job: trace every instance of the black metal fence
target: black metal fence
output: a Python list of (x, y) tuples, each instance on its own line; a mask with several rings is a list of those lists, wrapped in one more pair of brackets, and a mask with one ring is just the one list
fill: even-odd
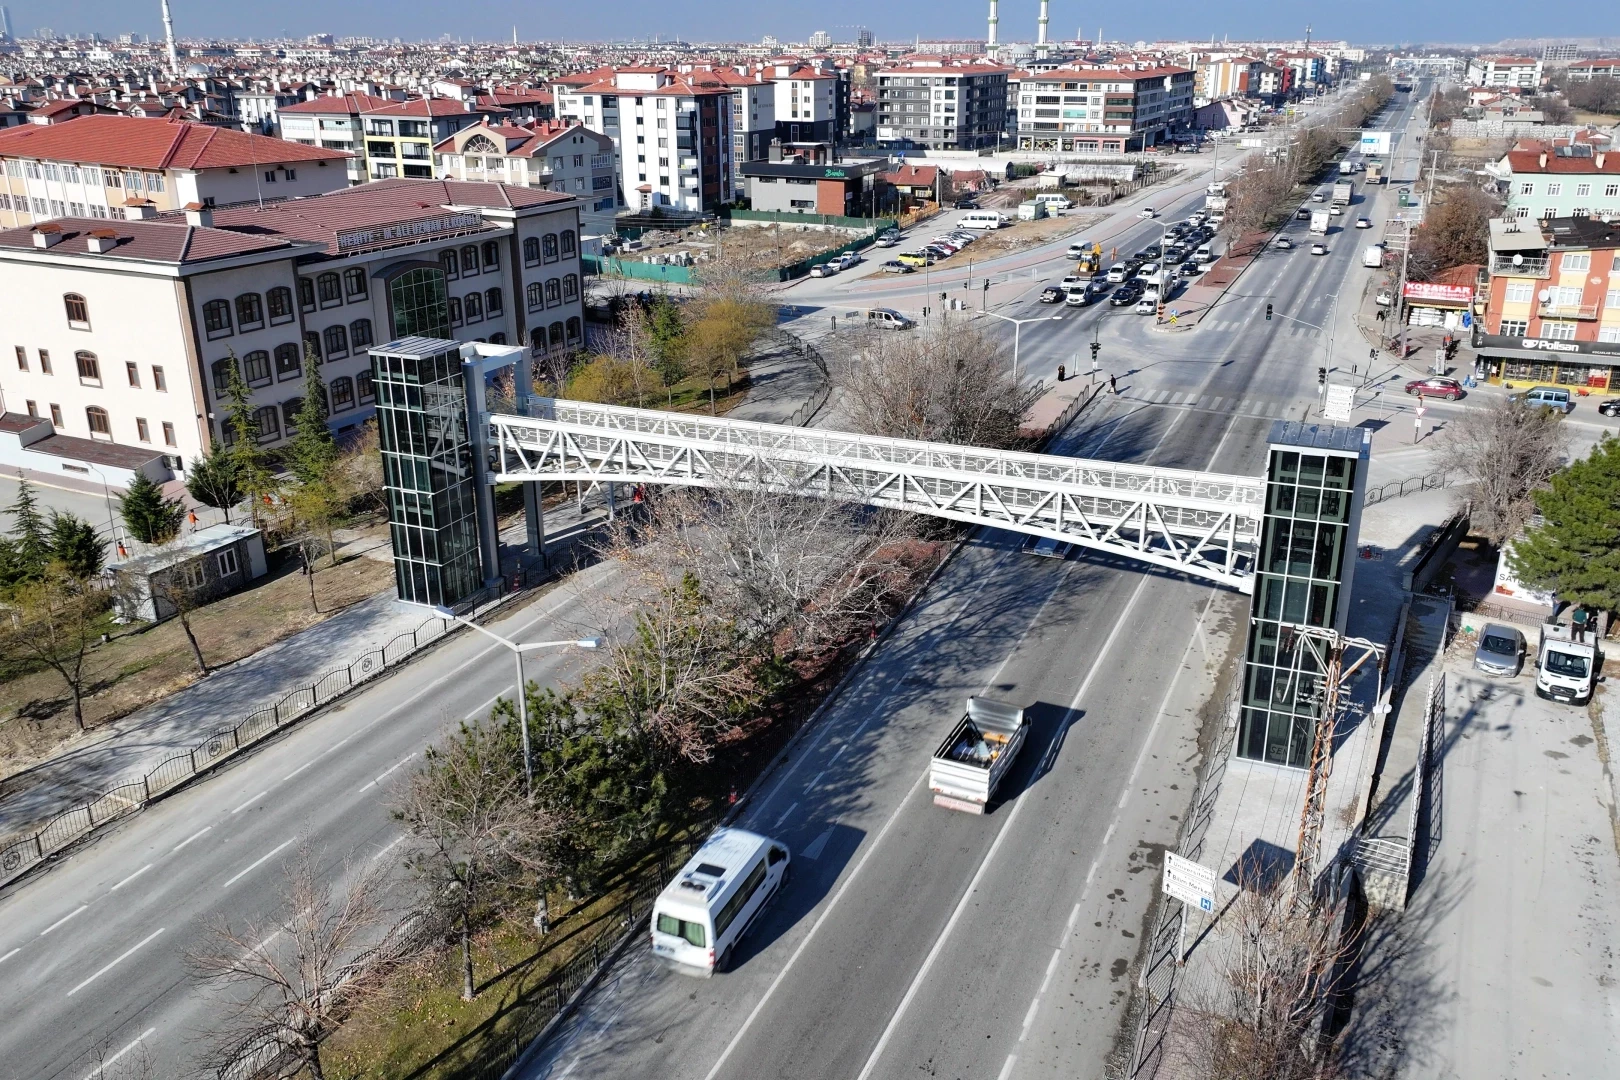
[(1447, 487), (1455, 480), (1447, 473), (1442, 471), (1385, 483), (1376, 487), (1371, 487), (1366, 491), (1365, 505), (1370, 506), (1393, 499), (1424, 491), (1435, 490)]

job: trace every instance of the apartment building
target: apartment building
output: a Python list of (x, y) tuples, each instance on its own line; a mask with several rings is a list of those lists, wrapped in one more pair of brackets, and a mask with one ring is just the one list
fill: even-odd
[(623, 208), (623, 195), (618, 189), (618, 171), (612, 140), (581, 125), (563, 120), (514, 124), (481, 124), (463, 129), (434, 147), (435, 166), (441, 179), (508, 183), (569, 194), (581, 200), (581, 226), (587, 236), (612, 233), (615, 214)]
[(1567, 69), (1567, 79), (1572, 82), (1581, 82), (1601, 78), (1620, 78), (1620, 59), (1605, 59), (1587, 60), (1571, 63)]
[(1075, 66), (1038, 73), (1017, 73), (1017, 143), (1019, 150), (1120, 153), (1141, 150), (1192, 126), (1195, 73), (1190, 69), (1171, 66), (1132, 68), (1106, 67), (1086, 68)]
[(1488, 87), (1514, 87), (1533, 90), (1540, 87), (1544, 73), (1544, 64), (1541, 58), (1500, 56), (1496, 57), (1478, 57), (1470, 59), (1466, 68), (1464, 79), (1469, 85)]
[(814, 68), (778, 62), (765, 70), (774, 90), (774, 110), (776, 135), (784, 144), (801, 143), (834, 143), (840, 136), (838, 117), (838, 93), (840, 80), (836, 74), (823, 72)]
[(433, 147), (460, 130), (488, 121), (500, 122), (509, 116), (505, 108), (481, 103), (474, 95), (466, 98), (418, 98), (399, 100), (362, 93), (352, 93), (316, 98), (280, 109), (278, 115), (283, 136), (289, 141), (352, 153), (348, 178), (351, 184), (392, 177), (425, 179), (434, 177)]
[(763, 68), (756, 68), (752, 72), (742, 73), (732, 69), (718, 69), (713, 73), (730, 91), (733, 191), (743, 191), (744, 182), (741, 166), (746, 162), (766, 160), (773, 140), (777, 138), (776, 113), (776, 85), (766, 80)]
[(1333, 74), (1329, 59), (1323, 54), (1315, 52), (1272, 51), (1267, 58), (1272, 65), (1290, 68), (1294, 74), (1293, 80), (1296, 86), (1309, 87), (1324, 85)]
[(27, 124), (0, 132), (0, 229), (68, 217), (109, 218), (120, 216), (129, 201), (145, 201), (161, 212), (194, 204), (209, 206), (322, 194), (346, 186), (346, 155), (340, 151), (298, 145), (263, 136), (183, 121), (94, 115), (46, 125)]
[(1260, 95), (1260, 74), (1265, 65), (1263, 60), (1248, 56), (1234, 56), (1202, 60), (1195, 68), (1194, 93), (1196, 98), (1205, 102), (1234, 97), (1256, 96)]
[(666, 67), (619, 68), (590, 82), (554, 83), (559, 117), (607, 135), (614, 142), (625, 200), (631, 210), (643, 211), (661, 207), (689, 213), (712, 212), (735, 197), (732, 130), (733, 107), (730, 88), (710, 71), (677, 72)]
[(375, 343), (415, 335), (529, 345), (539, 355), (584, 344), (578, 201), (571, 195), (509, 184), (394, 179), (283, 203), (155, 216), (148, 207), (132, 208), (134, 219), (76, 217), (0, 231), (0, 346), (0, 411), (50, 420), (55, 433), (139, 449), (159, 448), (176, 474), (217, 440), (235, 437), (224, 428), (224, 393), (234, 363), (252, 392), (259, 441), (274, 446), (290, 436), (302, 391), (306, 352), (321, 357), (333, 428), (342, 431), (369, 417), (375, 405), (367, 349)]
[(1574, 217), (1606, 217), (1620, 219), (1620, 153), (1585, 141), (1559, 140), (1555, 143), (1521, 143), (1491, 170), (1498, 176), (1508, 198), (1507, 217), (1543, 220)]
[(1620, 390), (1620, 222), (1562, 217), (1543, 222), (1510, 218), (1490, 222), (1490, 261), (1481, 273), (1486, 300), (1483, 318), (1476, 320), (1473, 344), (1481, 356), (1482, 376), (1492, 381), (1535, 382), (1605, 390)]
[(926, 149), (975, 149), (997, 146), (1005, 127), (1009, 70), (998, 65), (968, 62), (922, 61), (880, 69), (875, 75), (876, 137), (879, 141), (908, 144)]

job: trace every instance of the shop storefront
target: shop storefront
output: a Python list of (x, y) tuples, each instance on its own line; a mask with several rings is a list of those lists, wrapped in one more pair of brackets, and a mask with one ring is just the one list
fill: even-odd
[(1479, 355), (1474, 373), (1475, 378), (1495, 384), (1532, 385), (1560, 385), (1588, 391), (1620, 391), (1620, 343), (1537, 339), (1480, 334), (1475, 337), (1474, 346)]
[(1407, 282), (1403, 288), (1408, 324), (1415, 327), (1438, 327), (1459, 335), (1465, 329), (1462, 317), (1474, 300), (1474, 290), (1471, 286), (1422, 282)]

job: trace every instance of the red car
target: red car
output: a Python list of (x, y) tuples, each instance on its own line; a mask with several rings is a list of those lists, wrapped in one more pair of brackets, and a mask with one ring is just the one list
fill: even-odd
[(1465, 391), (1461, 384), (1455, 379), (1439, 377), (1430, 377), (1411, 381), (1405, 385), (1405, 392), (1409, 395), (1444, 398), (1450, 400), (1456, 400), (1465, 396)]

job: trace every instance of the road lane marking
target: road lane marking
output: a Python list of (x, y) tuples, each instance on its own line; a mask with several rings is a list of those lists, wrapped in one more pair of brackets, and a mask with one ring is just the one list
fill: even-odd
[(1062, 955), (1062, 947), (1054, 949), (1036, 999), (1039, 1000), (1039, 996), (1044, 994), (1048, 988), (1052, 976)]
[(147, 864), (110, 888), (109, 892), (115, 892), (122, 887), (140, 876), (152, 867), (153, 864)]
[(407, 836), (402, 834), (379, 851), (371, 858), (373, 862), (383, 857), (386, 853), (405, 840)]
[(848, 876), (755, 1005), (707, 1074), (704, 1080), (714, 1080), (722, 1068), (808, 946), (843, 896), (847, 892), (888, 832), (927, 777), (926, 771), (922, 771), (895, 808)]
[(1009, 1055), (998, 1075), (998, 1080), (1006, 1080), (1012, 1072), (1017, 1060), (1016, 1055)]
[(313, 765), (317, 759), (312, 759), (289, 773), (283, 778), (283, 782), (290, 780), (301, 772)]
[(188, 838), (172, 849), (172, 853), (178, 852), (193, 841), (201, 837), (202, 835), (211, 830), (211, 826), (207, 826), (202, 829)]
[(18, 948), (13, 948), (11, 951), (0, 957), (0, 963), (2, 963), (21, 951), (19, 946)]
[(833, 827), (830, 826), (812, 840), (800, 853), (801, 858), (814, 861), (822, 855), (833, 831)]
[(773, 826), (773, 831), (779, 828), (782, 824), (799, 804), (795, 801), (779, 816)]
[(1038, 994), (1032, 1001), (1021, 1026), (1020, 1042), (1024, 1040), (1029, 1028), (1033, 1022), (1040, 1002), (1040, 997)]
[[(1024, 796), (1029, 792), (1027, 788), (1020, 793), (948, 920), (917, 972), (856, 1080), (868, 1080), (887, 1045), (945, 945), (954, 928), (966, 910), (1000, 847), (1022, 809), (1029, 801)], [(1151, 578), (1144, 573), (1100, 649), (1068, 708), (1070, 715), (1075, 712), (1129, 620), (1139, 599)]]
[(247, 808), (268, 794), (268, 790), (264, 790), (247, 800), (231, 811), (231, 814), (234, 815)]
[(164, 932), (164, 928), (160, 928), (101, 969), (70, 990), (66, 996), (71, 997), (86, 986), (106, 973)]
[(83, 1080), (104, 1080), (107, 1069), (118, 1061), (148, 1037), (154, 1033), (157, 1028), (153, 1027), (145, 1031), (130, 1043), (120, 1050), (100, 1063), (98, 1067), (86, 1076)]
[(412, 760), (417, 754), (413, 753), (386, 770), (372, 781), (368, 783), (360, 789), (360, 793), (363, 793), (381, 782), (394, 772)]
[(478, 718), (482, 714), (486, 713), (489, 708), (496, 702), (505, 696), (508, 690), (512, 690), (514, 687), (506, 687), (466, 715), (466, 719), (470, 720)]
[(241, 878), (267, 861), (286, 847), (293, 843), (293, 839), (289, 839), (223, 883), (221, 888), (227, 888)]
[(44, 937), (82, 912), (87, 909), (88, 905), (81, 905), (81, 906), (40, 932), (39, 936)]

